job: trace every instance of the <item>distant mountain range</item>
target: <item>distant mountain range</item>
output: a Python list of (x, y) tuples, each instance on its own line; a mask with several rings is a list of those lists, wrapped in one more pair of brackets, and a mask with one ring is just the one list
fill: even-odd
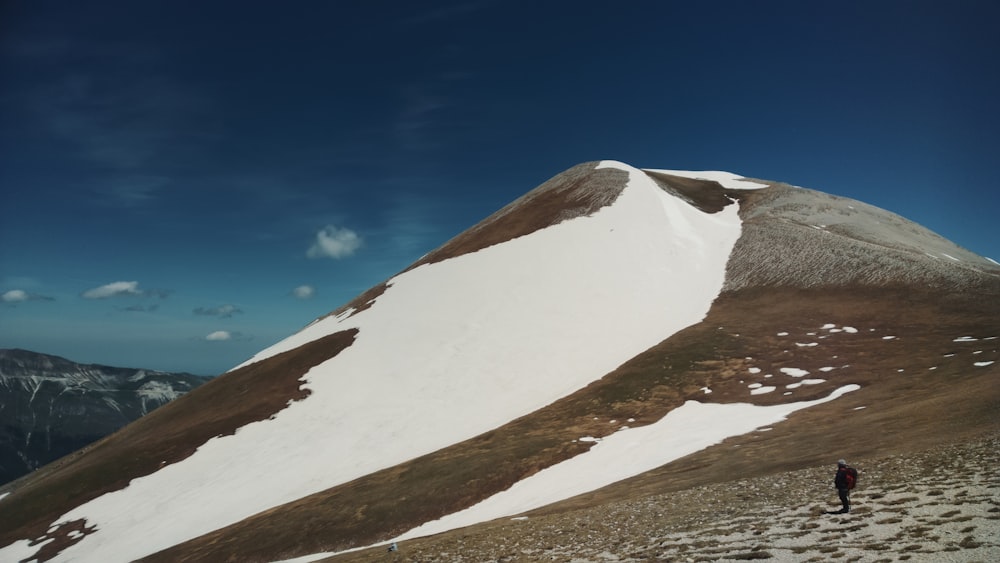
[(77, 363), (60, 357), (19, 349), (0, 349), (0, 484), (5, 483), (80, 449), (204, 383), (207, 378), (184, 373), (174, 373)]
[[(837, 460), (901, 454), (997, 432), (1000, 400), (1000, 266), (886, 210), (813, 190), (721, 172), (643, 170), (615, 161), (583, 163), (552, 178), (385, 281), (235, 368), (82, 451), (0, 489), (0, 561), (310, 561), (376, 545), (385, 557), (385, 542), (418, 541), (462, 527), (465, 534), (493, 519), (501, 535), (513, 516), (579, 511), (573, 533), (614, 534), (613, 528), (587, 519), (606, 502), (642, 499), (706, 485), (818, 466)], [(544, 561), (544, 547), (537, 560), (519, 550), (496, 554), (496, 560)], [(441, 560), (464, 560), (459, 536)], [(626, 542), (607, 557), (630, 558)], [(646, 510), (671, 512), (662, 500)]]

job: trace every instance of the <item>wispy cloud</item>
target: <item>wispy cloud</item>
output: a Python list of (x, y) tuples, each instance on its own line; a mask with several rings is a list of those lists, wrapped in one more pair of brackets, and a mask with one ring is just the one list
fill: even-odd
[(134, 305), (120, 308), (120, 310), (128, 312), (153, 312), (159, 309), (159, 304), (152, 304), (150, 305)]
[(89, 35), (70, 35), (56, 40), (41, 37), (13, 36), (9, 38), (11, 64), (31, 69), (33, 78), (7, 93), (4, 100), (35, 122), (37, 130), (60, 142), (83, 160), (91, 163), (107, 182), (96, 191), (108, 202), (134, 206), (150, 202), (170, 180), (168, 171), (176, 168), (176, 163), (197, 154), (211, 136), (205, 131), (211, 104), (206, 96), (163, 69), (161, 53), (138, 42), (127, 43)]
[(236, 306), (231, 304), (226, 304), (215, 307), (199, 307), (193, 310), (193, 313), (197, 315), (208, 316), (212, 316), (222, 318), (230, 318), (236, 314), (242, 314), (244, 311)]
[(104, 299), (123, 296), (154, 297), (164, 299), (169, 296), (170, 291), (162, 289), (139, 289), (139, 281), (118, 281), (107, 284), (84, 291), (80, 296), (86, 299)]
[(120, 173), (131, 174), (140, 169), (147, 169), (163, 156), (176, 153), (178, 148), (190, 145), (196, 135), (191, 115), (199, 112), (198, 104), (192, 96), (180, 92), (176, 83), (165, 77), (132, 76), (122, 77), (116, 72), (102, 72), (91, 67), (89, 73), (72, 75), (62, 78), (61, 83), (41, 85), (33, 104), (46, 129), (55, 136), (74, 145), (82, 156), (94, 163)]
[(384, 209), (386, 219), (384, 229), (380, 236), (391, 242), (394, 251), (410, 256), (424, 254), (468, 226), (463, 225), (453, 228), (447, 221), (443, 221), (442, 217), (456, 216), (462, 214), (456, 212), (455, 202), (432, 200), (422, 196), (418, 193), (404, 188), (392, 192)]
[(431, 83), (411, 85), (403, 90), (403, 107), (394, 125), (396, 138), (402, 147), (411, 150), (430, 150), (438, 147), (439, 143), (429, 132), (440, 118), (442, 111), (448, 107), (448, 102), (444, 95), (434, 91), (438, 85)]
[(309, 299), (315, 296), (316, 291), (314, 287), (307, 285), (299, 286), (292, 290), (291, 294), (296, 298), (304, 300)]
[(10, 290), (0, 295), (0, 301), (10, 303), (14, 303), (32, 301), (53, 301), (55, 298), (34, 293), (19, 289), (13, 289), (15, 290)]
[(102, 195), (107, 202), (128, 207), (134, 207), (146, 204), (154, 201), (164, 187), (168, 186), (172, 181), (168, 178), (163, 176), (147, 175), (126, 175), (109, 180), (106, 184), (97, 188), (98, 193)]
[(363, 242), (362, 238), (352, 230), (328, 225), (317, 232), (315, 241), (306, 253), (309, 258), (328, 258), (339, 259), (351, 256), (362, 246)]
[(119, 296), (131, 295), (136, 296), (140, 296), (145, 293), (138, 288), (139, 282), (135, 281), (117, 281), (84, 291), (81, 296), (86, 299), (104, 299)]

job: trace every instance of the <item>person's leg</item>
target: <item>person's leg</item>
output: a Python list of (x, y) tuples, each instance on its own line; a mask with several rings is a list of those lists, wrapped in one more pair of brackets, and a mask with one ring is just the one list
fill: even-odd
[(842, 512), (847, 514), (850, 510), (849, 489), (838, 489), (839, 497), (842, 503)]

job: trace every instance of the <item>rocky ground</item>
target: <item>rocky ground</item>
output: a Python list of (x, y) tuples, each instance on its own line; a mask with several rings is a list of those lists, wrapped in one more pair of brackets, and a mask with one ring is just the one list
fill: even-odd
[(915, 454), (874, 459), (848, 460), (861, 471), (859, 486), (852, 496), (854, 508), (850, 514), (832, 514), (840, 507), (832, 482), (834, 465), (689, 489), (682, 492), (608, 504), (584, 510), (505, 519), (432, 537), (400, 543), (398, 551), (389, 552), (383, 547), (342, 555), (328, 561), (471, 562), (560, 562), (737, 561), (742, 560), (876, 562), (909, 561), (1000, 562), (1000, 434), (972, 442), (936, 448)]

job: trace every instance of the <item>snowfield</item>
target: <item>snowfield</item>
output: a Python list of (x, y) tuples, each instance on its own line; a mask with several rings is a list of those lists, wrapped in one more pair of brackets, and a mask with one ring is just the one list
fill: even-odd
[[(664, 192), (644, 173), (622, 163), (607, 161), (599, 165), (629, 172), (629, 182), (615, 203), (598, 211), (470, 254), (416, 268), (393, 278), (371, 307), (360, 312), (322, 319), (250, 359), (249, 364), (342, 330), (359, 329), (355, 343), (335, 357), (312, 368), (304, 378), (311, 395), (267, 420), (243, 426), (234, 435), (211, 439), (188, 458), (72, 510), (53, 524), (81, 519), (98, 530), (59, 555), (55, 561), (132, 561), (278, 506), (470, 438), (532, 412), (591, 383), (643, 351), (704, 318), (723, 285), (727, 260), (742, 230), (736, 203), (715, 214), (707, 214)], [(595, 446), (587, 459), (627, 450), (643, 436), (674, 441), (665, 451), (689, 451), (783, 418), (795, 405), (768, 408), (768, 415), (720, 415), (723, 405), (692, 404), (670, 414), (663, 424), (623, 431)], [(492, 509), (474, 508), (454, 521), (465, 522), (506, 511), (526, 509), (515, 490)], [(746, 188), (760, 187), (729, 173), (694, 172), (686, 173)], [(25, 539), (0, 550), (0, 560), (14, 560), (36, 551)], [(560, 488), (543, 499), (546, 504), (577, 492)], [(732, 421), (734, 426), (705, 425), (706, 416)], [(706, 426), (677, 432), (675, 420)], [(668, 460), (663, 455), (643, 463), (660, 465)], [(518, 491), (540, 481), (515, 485)], [(559, 475), (562, 464), (547, 474)]]

